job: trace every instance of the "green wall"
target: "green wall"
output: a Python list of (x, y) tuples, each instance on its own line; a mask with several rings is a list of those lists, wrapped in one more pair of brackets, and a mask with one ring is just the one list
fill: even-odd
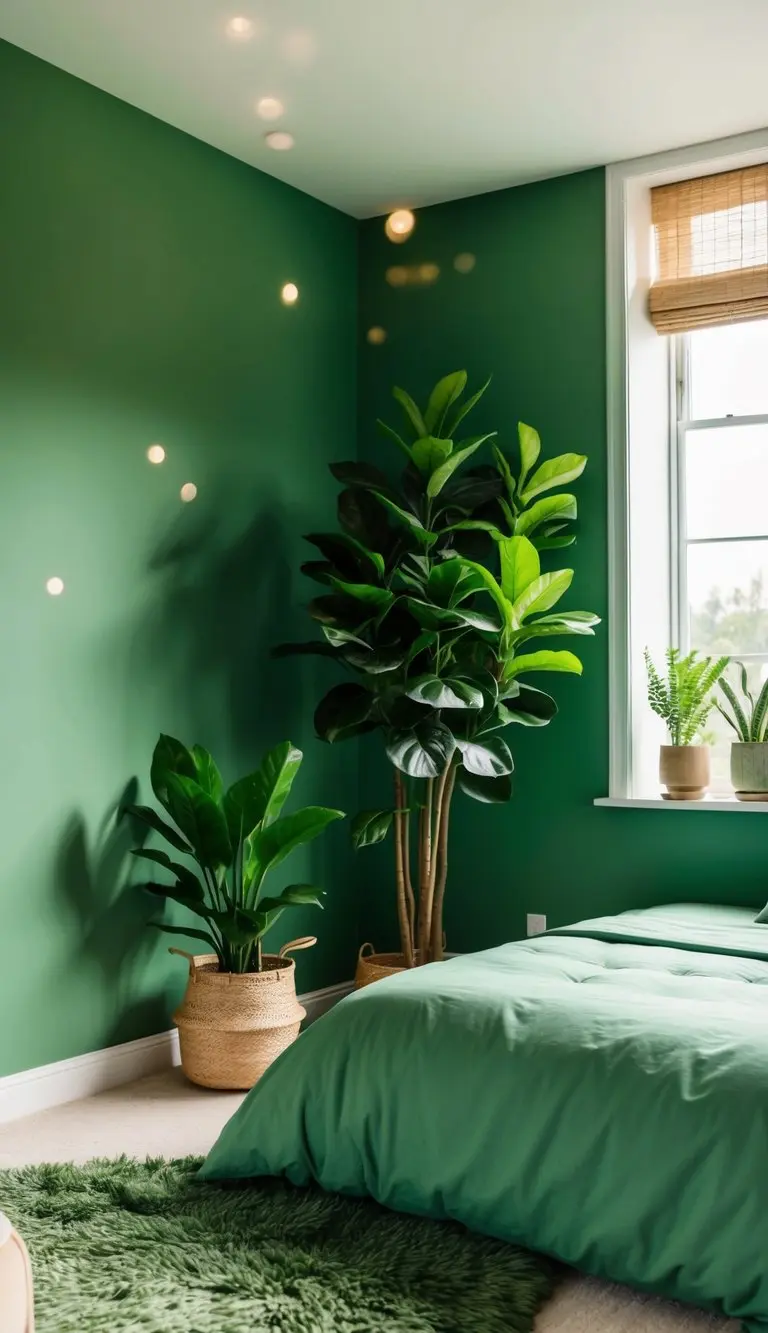
[[(184, 966), (145, 925), (150, 910), (143, 895), (125, 885), (125, 836), (114, 828), (114, 806), (135, 774), (144, 782), (152, 746), (161, 728), (211, 747), (230, 779), (247, 772), (267, 745), (287, 736), (307, 749), (296, 798), (354, 808), (356, 783), (349, 756), (323, 750), (312, 739), (312, 706), (321, 688), (311, 664), (270, 662), (269, 644), (303, 631), (300, 538), (334, 501), (326, 460), (355, 450), (356, 225), (352, 220), (8, 45), (0, 42), (0, 621), (0, 753), (4, 767), (0, 808), (0, 1076), (165, 1028), (184, 983)], [(307, 910), (288, 921), (282, 939), (318, 928), (321, 944), (298, 961), (300, 990), (349, 977), (356, 938), (356, 897), (348, 876), (346, 829), (339, 827), (290, 867), (292, 879), (323, 879), (330, 895), (324, 917)], [(278, 295), (286, 280), (300, 286), (299, 304), (286, 309)], [(167, 448), (167, 461), (153, 468), (144, 453), (157, 440)], [(188, 480), (199, 487), (196, 501), (182, 505), (178, 490)], [(46, 595), (51, 575), (66, 581), (62, 597)]]
[[(472, 433), (498, 428), (502, 441), (512, 446), (519, 418), (538, 427), (547, 454), (573, 450), (589, 454), (590, 463), (578, 486), (581, 522), (577, 546), (563, 553), (576, 569), (569, 605), (607, 614), (604, 230), (604, 174), (598, 170), (421, 210), (413, 237), (397, 248), (385, 239), (381, 218), (363, 224), (361, 244), (361, 340), (370, 326), (384, 327), (388, 338), (382, 346), (362, 345), (360, 368), (360, 435), (364, 456), (381, 461), (388, 451), (372, 427), (375, 417), (397, 418), (388, 387), (399, 382), (420, 400), (440, 374), (464, 366), (476, 385), (493, 372), (493, 383), (473, 418)], [(748, 814), (599, 809), (591, 801), (608, 792), (608, 644), (605, 625), (594, 640), (578, 641), (585, 669), (583, 678), (541, 678), (560, 703), (561, 713), (546, 730), (508, 730), (516, 762), (515, 797), (507, 808), (483, 806), (458, 796), (452, 825), (453, 853), (446, 918), (449, 949), (464, 950), (489, 946), (525, 933), (525, 912), (544, 912), (552, 925), (599, 913), (676, 900), (762, 903), (766, 898), (768, 826)], [(388, 852), (366, 851), (366, 879), (375, 876), (378, 888), (366, 894), (362, 937), (385, 949), (395, 938)], [(393, 288), (384, 280), (388, 265), (437, 263), (441, 274), (433, 286)], [(362, 770), (368, 787), (360, 803), (374, 806), (385, 794), (376, 742), (368, 744)], [(464, 275), (455, 271), (453, 257), (467, 251), (476, 257), (475, 269)]]

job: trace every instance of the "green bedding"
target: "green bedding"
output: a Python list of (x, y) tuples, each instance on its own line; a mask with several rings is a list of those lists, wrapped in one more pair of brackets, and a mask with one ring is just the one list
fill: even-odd
[(468, 1227), (551, 1254), (580, 1269), (739, 1317), (750, 1330), (768, 1330), (768, 929), (748, 909), (681, 905), (605, 917), (377, 982), (342, 1001), (277, 1060), (229, 1122), (202, 1170), (208, 1179), (283, 1174), (299, 1185), (314, 1179), (329, 1190), (373, 1197), (393, 1209), (460, 1221)]

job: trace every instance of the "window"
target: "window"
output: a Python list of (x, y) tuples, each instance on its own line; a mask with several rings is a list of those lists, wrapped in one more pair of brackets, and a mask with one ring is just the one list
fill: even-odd
[[(676, 640), (684, 649), (695, 648), (712, 655), (727, 654), (744, 662), (755, 686), (768, 676), (768, 323), (767, 319), (698, 330), (674, 337), (677, 420), (672, 486), (677, 499), (671, 565), (676, 585), (672, 600), (676, 610)], [(718, 713), (713, 711), (710, 727), (713, 744), (713, 790), (728, 791), (729, 729)]]
[[(729, 140), (620, 164), (607, 168), (608, 466), (609, 516), (610, 782), (608, 803), (659, 801), (658, 745), (665, 740), (664, 728), (648, 709), (643, 647), (660, 659), (669, 643), (715, 655), (725, 653), (745, 663), (753, 684), (768, 677), (768, 130)], [(729, 733), (725, 721), (712, 713), (713, 793), (729, 798)], [(731, 800), (722, 809), (751, 809)]]

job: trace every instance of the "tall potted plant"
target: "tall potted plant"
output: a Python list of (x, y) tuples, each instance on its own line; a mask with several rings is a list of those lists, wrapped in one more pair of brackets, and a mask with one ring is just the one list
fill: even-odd
[(279, 647), (278, 653), (317, 653), (332, 659), (349, 679), (333, 686), (318, 704), (314, 722), (318, 736), (331, 744), (377, 730), (393, 772), (394, 803), (387, 809), (362, 811), (352, 824), (357, 848), (379, 842), (394, 830), (394, 866), (401, 954), (361, 964), (360, 977), (443, 958), (443, 901), (447, 882), (451, 807), (456, 790), (481, 802), (507, 802), (512, 792), (513, 757), (503, 732), (512, 725), (545, 726), (558, 710), (553, 698), (524, 679), (530, 672), (582, 672), (575, 654), (535, 645), (554, 636), (592, 634), (599, 617), (590, 612), (553, 610), (570, 586), (573, 570), (540, 571), (540, 552), (570, 545), (578, 506), (572, 493), (551, 493), (579, 477), (587, 458), (571, 452), (540, 463), (540, 438), (532, 426), (519, 425), (519, 459), (514, 461), (493, 443), (493, 464), (466, 467), (496, 431), (463, 438), (463, 424), (488, 385), (465, 398), (467, 373), (458, 370), (437, 382), (423, 411), (403, 389), (392, 390), (405, 418), (405, 434), (378, 423), (406, 464), (397, 482), (369, 462), (332, 463), (331, 472), (343, 487), (338, 499), (338, 531), (307, 536), (322, 557), (301, 567), (325, 589), (309, 603), (309, 614), (320, 627), (323, 640)]
[(730, 660), (726, 655), (714, 660), (710, 657), (700, 658), (696, 650), (684, 656), (678, 648), (666, 649), (666, 679), (662, 678), (646, 647), (644, 655), (648, 679), (648, 696), (651, 709), (665, 722), (671, 743), (660, 746), (659, 779), (668, 788), (662, 795), (665, 800), (689, 801), (702, 799), (710, 783), (710, 749), (701, 739), (705, 724), (714, 703), (711, 693)]
[(225, 790), (215, 759), (198, 744), (190, 749), (171, 736), (161, 734), (153, 754), (150, 775), (153, 794), (172, 820), (172, 825), (152, 807), (130, 806), (129, 811), (187, 859), (182, 863), (161, 849), (138, 847), (132, 855), (162, 869), (172, 881), (149, 881), (140, 886), (159, 898), (179, 904), (200, 923), (194, 927), (159, 920), (153, 923), (162, 931), (203, 941), (212, 952), (197, 956), (172, 948), (189, 960), (189, 978), (184, 1001), (173, 1018), (179, 1030), (182, 1066), (191, 1081), (210, 1088), (249, 1089), (272, 1060), (296, 1037), (305, 1012), (296, 999), (294, 962), (286, 954), (315, 944), (315, 937), (303, 937), (283, 946), (277, 955), (262, 952), (263, 939), (287, 909), (309, 905), (322, 906), (323, 891), (309, 884), (294, 884), (271, 896), (265, 894), (267, 875), (296, 849), (314, 840), (343, 812), (311, 806), (288, 815), (281, 814), (302, 761), (302, 753), (287, 741), (270, 750), (257, 770)]
[(731, 708), (725, 708), (718, 699), (715, 706), (734, 731), (737, 738), (731, 745), (730, 767), (732, 783), (737, 799), (741, 801), (768, 801), (768, 742), (765, 737), (768, 730), (768, 681), (764, 682), (756, 699), (749, 688), (746, 666), (740, 663), (741, 701), (725, 676), (717, 683)]

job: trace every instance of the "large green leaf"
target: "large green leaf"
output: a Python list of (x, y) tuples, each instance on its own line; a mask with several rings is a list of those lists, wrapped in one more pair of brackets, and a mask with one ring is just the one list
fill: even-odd
[(172, 935), (186, 937), (202, 941), (208, 945), (211, 952), (216, 954), (222, 962), (220, 945), (210, 932), (204, 931), (189, 927), (182, 927), (154, 921), (149, 924), (155, 928)]
[(402, 408), (412, 427), (417, 438), (423, 438), (430, 433), (419, 409), (409, 394), (401, 388), (394, 386), (392, 390), (393, 396)]
[(512, 636), (513, 643), (518, 646), (533, 638), (568, 635), (594, 635), (594, 626), (600, 623), (600, 618), (591, 612), (568, 611), (542, 616), (537, 620), (528, 622)]
[(508, 461), (506, 457), (498, 446), (494, 445), (492, 448), (498, 471), (501, 478), (509, 501), (513, 501), (516, 489), (516, 483)]
[(562, 570), (541, 575), (529, 584), (513, 605), (512, 612), (517, 622), (521, 623), (526, 618), (532, 615), (547, 611), (558, 601), (569, 587), (573, 578), (573, 570)]
[(456, 436), (458, 427), (461, 422), (469, 413), (474, 407), (483, 395), (489, 386), (491, 381), (490, 375), (484, 384), (462, 404), (458, 405), (449, 426), (445, 432), (453, 438)]
[(384, 840), (392, 824), (394, 815), (392, 810), (363, 810), (353, 820), (351, 826), (351, 835), (353, 847), (357, 850), (379, 843)]
[(565, 485), (579, 477), (585, 468), (587, 460), (586, 456), (571, 453), (567, 453), (543, 462), (528, 481), (519, 498), (522, 504), (526, 505), (539, 494), (556, 486)]
[(429, 574), (427, 585), (427, 594), (443, 607), (455, 607), (472, 594), (478, 591), (484, 586), (481, 578), (463, 562), (459, 559), (451, 559), (434, 565)]
[(497, 542), (503, 540), (504, 535), (497, 525), (488, 520), (468, 519), (464, 519), (452, 524), (444, 529), (445, 532), (464, 531), (484, 531), (490, 534), (493, 539)]
[(330, 743), (345, 738), (345, 733), (351, 728), (368, 720), (374, 708), (375, 702), (374, 697), (369, 690), (354, 682), (345, 682), (330, 689), (317, 706), (314, 717), (315, 730), (319, 738)]
[(462, 563), (468, 568), (476, 573), (483, 583), (485, 590), (489, 592), (501, 614), (503, 627), (511, 632), (515, 627), (515, 621), (512, 612), (512, 605), (505, 596), (502, 589), (490, 571), (481, 564), (462, 558)]
[(347, 645), (354, 645), (356, 649), (361, 651), (365, 650), (372, 651), (370, 645), (352, 631), (337, 626), (322, 624), (322, 631), (330, 645), (335, 649), (342, 648)]
[(331, 577), (330, 581), (337, 591), (367, 605), (379, 609), (385, 606), (390, 606), (395, 598), (395, 594), (388, 589), (369, 584), (359, 583), (350, 583), (339, 579), (335, 577)]
[(158, 813), (150, 807), (138, 805), (131, 805), (125, 808), (129, 814), (139, 819), (161, 835), (174, 847), (181, 852), (189, 853), (193, 850), (186, 839), (170, 825), (164, 821)]
[(472, 438), (461, 443), (447, 459), (432, 472), (427, 488), (427, 493), (430, 498), (435, 498), (460, 466), (479, 449), (484, 442), (496, 435), (495, 431), (488, 434)]
[(514, 762), (508, 746), (501, 736), (491, 735), (481, 739), (469, 740), (458, 739), (457, 744), (462, 754), (462, 765), (467, 771), (480, 777), (492, 778), (510, 774), (514, 768)]
[(501, 586), (505, 596), (514, 604), (524, 594), (526, 590), (540, 575), (540, 562), (536, 549), (527, 538), (518, 536), (503, 538), (499, 543), (499, 549), (501, 572)]
[(303, 759), (302, 751), (287, 741), (279, 744), (267, 753), (258, 770), (233, 784), (224, 797), (223, 806), (232, 844), (236, 845), (252, 834), (258, 825), (268, 826), (278, 817), (288, 796)]
[(196, 772), (196, 779), (200, 786), (218, 803), (221, 798), (223, 790), (223, 783), (218, 767), (211, 754), (203, 747), (196, 744), (192, 749)]
[(557, 713), (558, 709), (555, 701), (550, 695), (529, 685), (512, 680), (509, 684), (509, 688), (519, 684), (519, 690), (512, 696), (506, 695), (506, 689), (502, 687), (501, 694), (502, 698), (506, 698), (505, 708), (509, 714), (507, 721), (527, 726), (540, 726), (547, 725)]
[(343, 811), (319, 807), (307, 807), (290, 815), (281, 817), (267, 827), (259, 829), (250, 839), (250, 855), (246, 874), (248, 880), (260, 884), (267, 872), (273, 869), (298, 848), (314, 840), (333, 822), (344, 817)]
[(169, 885), (152, 882), (148, 882), (135, 886), (153, 895), (178, 904), (199, 918), (210, 923), (212, 919), (212, 911), (201, 896), (196, 896), (186, 890), (181, 884)]
[(388, 478), (382, 470), (368, 462), (350, 461), (343, 461), (329, 464), (329, 469), (336, 480), (346, 487), (354, 486), (366, 489), (374, 489), (386, 491), (389, 485)]
[(435, 778), (441, 774), (454, 753), (456, 742), (451, 732), (435, 718), (427, 718), (412, 727), (400, 730), (393, 730), (387, 735), (386, 752), (394, 766), (412, 777), (421, 778)]
[(512, 782), (511, 775), (507, 774), (496, 776), (483, 776), (467, 771), (463, 766), (458, 770), (457, 779), (457, 784), (463, 792), (478, 801), (486, 803), (505, 803), (509, 801), (512, 795)]
[(476, 709), (483, 707), (484, 701), (483, 693), (469, 682), (455, 677), (443, 679), (434, 675), (424, 675), (414, 680), (406, 692), (409, 698), (437, 709), (447, 708)]
[(181, 742), (168, 734), (161, 734), (155, 747), (150, 767), (150, 780), (153, 792), (162, 805), (170, 811), (168, 800), (168, 787), (167, 778), (169, 774), (177, 773), (196, 780), (197, 772), (192, 752)]
[(518, 434), (521, 462), (521, 470), (518, 482), (518, 493), (522, 492), (527, 477), (531, 469), (537, 462), (541, 450), (540, 438), (537, 431), (523, 422), (518, 422)]
[(377, 425), (380, 431), (396, 444), (410, 461), (412, 458), (411, 450), (409, 446), (396, 431), (381, 419), (377, 419)]
[(366, 649), (350, 646), (343, 652), (343, 660), (357, 670), (374, 675), (381, 675), (397, 669), (402, 665), (406, 658), (404, 646), (391, 648), (386, 647), (376, 650)]
[(192, 844), (196, 858), (200, 864), (214, 870), (230, 864), (232, 857), (232, 850), (226, 821), (223, 812), (211, 797), (195, 780), (173, 772), (166, 777), (170, 813), (176, 823)]
[(383, 575), (385, 568), (384, 558), (379, 552), (371, 550), (361, 542), (348, 533), (311, 533), (305, 535), (305, 539), (320, 551), (325, 560), (333, 564), (336, 571), (344, 578), (355, 580), (360, 563), (371, 565), (379, 575)]
[(393, 535), (380, 502), (375, 498), (372, 491), (355, 488), (347, 488), (339, 493), (337, 500), (337, 516), (339, 524), (343, 531), (370, 552), (380, 552), (386, 556), (392, 545)]
[(416, 515), (404, 509), (382, 493), (376, 491), (371, 492), (384, 507), (397, 518), (399, 522), (407, 527), (418, 541), (425, 547), (430, 547), (437, 539), (437, 534), (426, 529)]
[(468, 514), (478, 507), (491, 501), (501, 494), (502, 484), (501, 478), (488, 468), (471, 469), (464, 475), (455, 475), (441, 490), (439, 513), (455, 509)]
[(515, 524), (515, 535), (524, 535), (532, 532), (543, 523), (556, 518), (564, 520), (574, 520), (577, 516), (577, 503), (575, 497), (569, 494), (546, 497), (537, 501), (517, 517)]
[(516, 657), (511, 660), (505, 668), (504, 675), (505, 679), (513, 679), (522, 673), (533, 671), (567, 672), (581, 675), (583, 670), (582, 664), (576, 655), (568, 651), (560, 651), (543, 650), (533, 653)]
[(157, 849), (139, 848), (132, 851), (134, 857), (160, 865), (176, 876), (183, 891), (188, 899), (204, 902), (204, 891), (196, 874), (189, 868), (171, 859), (164, 851)]
[(424, 421), (429, 433), (441, 431), (447, 411), (463, 392), (466, 386), (467, 378), (466, 370), (453, 372), (439, 380), (431, 392), (428, 404), (424, 414)]
[(420, 625), (429, 630), (453, 629), (465, 626), (496, 633), (500, 627), (498, 621), (481, 612), (461, 607), (446, 608), (409, 597), (405, 599), (409, 610)]
[(412, 454), (413, 460), (420, 473), (429, 477), (451, 454), (453, 445), (451, 440), (428, 435), (416, 441), (412, 447)]
[[(320, 656), (332, 659), (337, 661), (340, 655), (330, 642), (314, 641), (307, 641), (294, 643), (284, 643), (274, 646), (271, 655), (276, 658), (301, 655)], [(324, 631), (332, 627), (323, 627)]]
[(310, 905), (323, 908), (324, 891), (310, 884), (293, 884), (282, 890), (280, 894), (276, 896), (262, 897), (259, 901), (259, 913), (270, 913), (280, 908), (291, 906), (303, 906)]
[(328, 561), (305, 561), (300, 566), (300, 572), (319, 583), (326, 585), (330, 584), (330, 576), (336, 572), (335, 566)]

